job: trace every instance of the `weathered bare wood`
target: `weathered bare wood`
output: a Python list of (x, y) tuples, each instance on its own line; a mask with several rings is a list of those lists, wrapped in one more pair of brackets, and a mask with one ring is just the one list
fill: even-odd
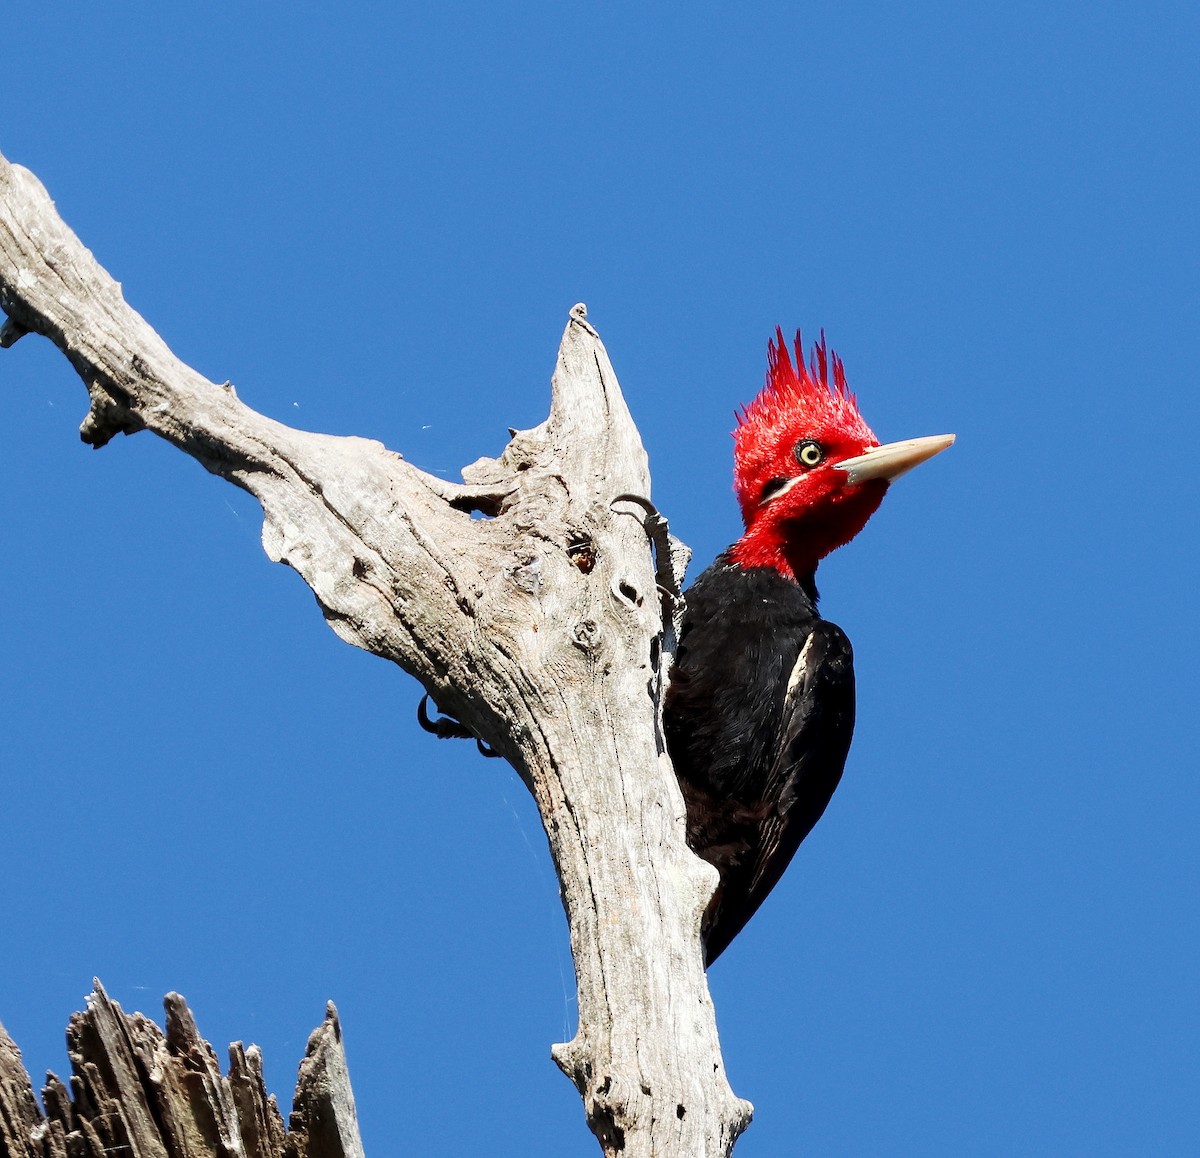
[(33, 1135), (43, 1127), (43, 1116), (37, 1104), (30, 1080), (23, 1067), (20, 1051), (0, 1023), (0, 1158), (32, 1158), (41, 1151), (34, 1149)]
[(560, 880), (577, 972), (580, 1023), (573, 1041), (554, 1047), (554, 1057), (582, 1094), (589, 1122), (607, 1154), (701, 1157), (727, 1155), (749, 1119), (750, 1105), (734, 1097), (725, 1076), (699, 946), (700, 923), (717, 875), (685, 847), (682, 799), (662, 741), (659, 695), (674, 641), (659, 602), (672, 610), (685, 555), (676, 543), (652, 559), (647, 532), (667, 541), (643, 508), (651, 487), (646, 457), (609, 360), (581, 305), (573, 309), (561, 342), (547, 421), (514, 435), (501, 455), (464, 468), (464, 486), (426, 476), (377, 442), (301, 432), (243, 406), (230, 384), (212, 384), (176, 358), (58, 216), (35, 176), (0, 159), (0, 304), (10, 318), (0, 344), (42, 333), (63, 351), (86, 383), (91, 404), (80, 435), (97, 448), (121, 432), (153, 431), (258, 498), (264, 509), (263, 543), (269, 557), (292, 566), (309, 583), (330, 626), (343, 639), (396, 662), (420, 679), (439, 705), (512, 762), (536, 798)]
[(73, 1073), (70, 1089), (52, 1073), (42, 1091), (45, 1113), (39, 1108), (19, 1051), (0, 1025), (0, 1158), (108, 1158), (117, 1153), (142, 1158), (364, 1158), (336, 1009), (329, 1004), (324, 1022), (310, 1036), (306, 1056), (300, 1066), (289, 1131), (285, 1127), (274, 1097), (266, 1092), (259, 1050), (231, 1044), (229, 1076), (222, 1076), (212, 1047), (200, 1036), (190, 1009), (177, 993), (165, 997), (166, 1033), (140, 1013), (125, 1014), (96, 981), (86, 1010), (72, 1016), (66, 1035)]
[[(356, 1110), (343, 1051), (340, 1025), (332, 1002), (327, 1005), (326, 1021), (309, 1038), (305, 1059), (301, 1063), (290, 1127), (293, 1138), (307, 1138), (307, 1149), (296, 1153), (342, 1155), (346, 1158), (363, 1158), (363, 1150), (358, 1134)], [(257, 1076), (257, 1089), (262, 1090), (260, 1065)]]

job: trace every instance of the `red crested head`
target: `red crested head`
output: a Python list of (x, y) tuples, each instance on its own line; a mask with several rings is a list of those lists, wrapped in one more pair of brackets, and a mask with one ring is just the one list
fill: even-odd
[(735, 443), (734, 485), (747, 531), (732, 549), (734, 561), (743, 566), (771, 566), (795, 578), (811, 572), (825, 555), (853, 539), (880, 504), (890, 480), (951, 444), (953, 435), (882, 446), (860, 414), (855, 397), (848, 388), (841, 358), (827, 348), (823, 331), (806, 367), (800, 332), (796, 332), (794, 365), (780, 329), (776, 329), (776, 339), (768, 347), (769, 366), (765, 388), (738, 416)]

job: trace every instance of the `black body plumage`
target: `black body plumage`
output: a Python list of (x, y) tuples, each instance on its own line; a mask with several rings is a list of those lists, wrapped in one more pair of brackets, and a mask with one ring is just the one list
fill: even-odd
[(687, 805), (688, 841), (693, 850), (720, 870), (721, 882), (705, 920), (705, 963), (715, 960), (757, 910), (825, 809), (841, 777), (852, 736), (855, 704), (852, 650), (843, 631), (817, 615), (817, 591), (811, 573), (797, 583), (771, 567), (739, 567), (725, 553), (688, 590), (676, 662), (665, 700), (665, 736)]

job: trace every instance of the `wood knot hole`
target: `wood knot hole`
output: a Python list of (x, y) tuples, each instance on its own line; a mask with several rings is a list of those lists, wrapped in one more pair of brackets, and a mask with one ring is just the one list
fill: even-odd
[(572, 642), (582, 650), (589, 653), (595, 650), (598, 645), (600, 637), (600, 630), (598, 626), (592, 619), (578, 621), (573, 627), (571, 633)]
[(518, 552), (515, 557), (514, 564), (506, 568), (507, 574), (516, 587), (528, 594), (537, 595), (540, 591), (542, 583), (542, 567), (541, 558), (534, 553)]
[(586, 575), (592, 572), (596, 564), (596, 550), (592, 541), (588, 537), (581, 536), (574, 538), (567, 548), (567, 553), (581, 573)]

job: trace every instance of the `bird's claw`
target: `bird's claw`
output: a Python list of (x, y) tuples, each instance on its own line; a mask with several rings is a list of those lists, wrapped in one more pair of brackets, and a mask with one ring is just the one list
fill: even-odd
[(422, 697), (418, 705), (417, 712), (418, 722), (422, 729), (440, 739), (447, 739), (456, 738), (467, 739), (474, 738), (473, 734), (462, 725), (458, 720), (440, 713), (436, 720), (429, 717), (427, 705), (431, 701), (427, 692)]
[(628, 502), (640, 507), (647, 513), (643, 526), (655, 550), (657, 587), (664, 601), (670, 600), (671, 606), (663, 608), (668, 613), (682, 605), (683, 599), (679, 578), (676, 576), (668, 521), (647, 497), (631, 493), (623, 493), (613, 498), (610, 503), (610, 509), (620, 502)]
[(29, 332), (27, 329), (10, 317), (6, 317), (0, 327), (0, 348), (9, 348), (13, 345), (23, 336)]
[(428, 714), (429, 694), (425, 693), (419, 702), (417, 710), (417, 717), (419, 725), (422, 729), (440, 739), (475, 739), (481, 755), (491, 758), (498, 758), (500, 753), (487, 745), (455, 718), (442, 713), (435, 707), (439, 714), (435, 720)]

